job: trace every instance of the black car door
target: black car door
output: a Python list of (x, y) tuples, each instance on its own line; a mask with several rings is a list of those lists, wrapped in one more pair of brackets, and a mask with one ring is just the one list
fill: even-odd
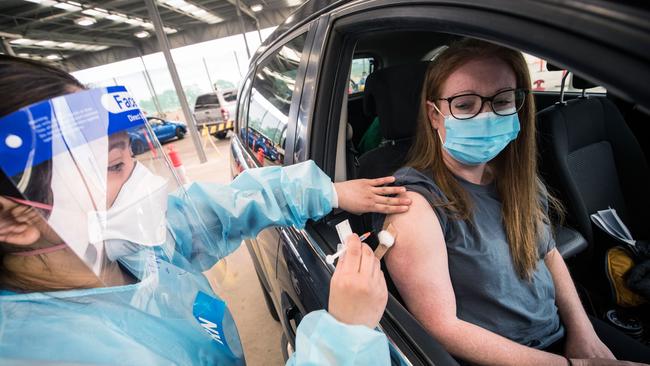
[[(293, 141), (296, 127), (289, 122), (295, 120), (309, 47), (310, 36), (308, 24), (289, 35), (260, 58), (251, 77), (244, 87), (238, 113), (238, 135), (232, 145), (231, 150), (233, 175), (247, 168), (266, 166), (291, 164)], [(269, 294), (276, 312), (289, 339), (293, 342), (293, 336), (307, 304), (309, 308), (323, 308), (318, 296), (300, 285), (298, 278), (305, 278), (314, 274), (303, 261), (309, 258), (297, 252), (306, 244), (300, 242), (295, 229), (287, 228), (270, 228), (259, 233), (256, 238), (248, 240), (247, 244), (264, 290)]]

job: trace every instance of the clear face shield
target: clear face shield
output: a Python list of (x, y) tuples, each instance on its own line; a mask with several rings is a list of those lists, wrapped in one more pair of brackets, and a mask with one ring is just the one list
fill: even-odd
[[(77, 257), (87, 270), (84, 276), (91, 287), (94, 279), (101, 285), (112, 285), (124, 282), (125, 270), (117, 268), (119, 259), (138, 253), (138, 260), (129, 262), (126, 272), (137, 279), (145, 277), (147, 269), (145, 249), (173, 252), (175, 244), (168, 234), (166, 215), (168, 194), (178, 189), (180, 184), (137, 104), (123, 86), (87, 90), (55, 98), (26, 107), (0, 120), (0, 168), (20, 197), (1, 196), (3, 210), (0, 227), (0, 233), (18, 231), (25, 222), (35, 231), (31, 239), (4, 237), (3, 247), (20, 252), (28, 248), (36, 252), (63, 245)], [(134, 157), (131, 147), (134, 143), (147, 145), (147, 151)], [(55, 288), (66, 288), (66, 278), (62, 278)], [(70, 280), (70, 288), (84, 285)], [(21, 211), (13, 206), (32, 209)], [(80, 268), (71, 263), (70, 268)]]
[[(218, 252), (220, 227), (209, 224), (179, 180), (145, 118), (124, 87), (116, 86), (88, 90), (62, 96), (31, 105), (0, 119), (0, 295), (0, 318), (3, 322), (0, 338), (6, 340), (0, 348), (9, 358), (24, 359), (92, 360), (98, 355), (121, 355), (113, 361), (118, 364), (165, 363), (194, 364), (217, 359), (223, 365), (240, 365), (244, 361), (235, 324), (224, 302), (215, 295), (201, 271), (216, 261), (210, 252)], [(34, 335), (45, 336), (46, 340), (32, 341)], [(69, 354), (71, 337), (77, 346)], [(69, 329), (82, 329), (81, 337)], [(92, 336), (84, 336), (88, 329), (92, 329)], [(132, 149), (137, 144), (137, 156)]]

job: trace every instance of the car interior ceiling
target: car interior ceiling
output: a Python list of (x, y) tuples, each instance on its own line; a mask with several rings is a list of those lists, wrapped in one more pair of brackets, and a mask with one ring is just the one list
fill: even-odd
[[(611, 94), (565, 93), (565, 103), (560, 103), (560, 93), (533, 93), (538, 110), (537, 127), (539, 131), (539, 162), (540, 174), (551, 191), (562, 200), (567, 210), (566, 222), (559, 226), (555, 236), (558, 248), (567, 261), (588, 312), (601, 318), (607, 309), (615, 307), (604, 271), (604, 251), (616, 243), (594, 232), (588, 214), (613, 205), (638, 239), (650, 239), (647, 223), (647, 209), (650, 205), (650, 174), (647, 163), (650, 155), (649, 113), (637, 105)], [(403, 165), (414, 135), (421, 88), (427, 65), (426, 58), (436, 48), (450, 43), (459, 36), (426, 31), (387, 32), (371, 32), (357, 40), (354, 55), (376, 58), (375, 70), (367, 77), (364, 91), (347, 96), (344, 110), (347, 126), (346, 170), (348, 179), (377, 177), (391, 174)], [(363, 154), (357, 152), (356, 147), (375, 117), (379, 118), (380, 130), (383, 141), (380, 146)], [(597, 86), (574, 74), (570, 79), (576, 89), (586, 89)], [(352, 225), (361, 232), (371, 229), (369, 217), (363, 216)], [(385, 267), (390, 292), (401, 301)], [(557, 130), (569, 130), (570, 136), (558, 135)], [(646, 328), (650, 330), (650, 319), (644, 319)], [(630, 311), (630, 317), (641, 315)], [(595, 276), (595, 267), (601, 275)], [(560, 161), (571, 161), (567, 165)]]

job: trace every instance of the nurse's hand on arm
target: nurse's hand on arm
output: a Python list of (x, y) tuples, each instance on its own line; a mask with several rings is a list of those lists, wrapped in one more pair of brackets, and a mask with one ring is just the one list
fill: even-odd
[[(385, 196), (405, 191), (403, 187), (382, 187), (394, 181), (393, 177), (354, 180), (334, 183), (312, 160), (284, 167), (268, 167), (245, 170), (228, 185), (195, 182), (186, 189), (194, 208), (186, 202), (184, 193), (180, 191), (170, 196), (167, 218), (177, 236), (200, 221), (212, 236), (201, 245), (196, 245), (190, 236), (184, 239), (178, 251), (192, 261), (194, 266), (203, 271), (236, 249), (245, 238), (254, 237), (263, 229), (273, 226), (293, 226), (302, 229), (309, 219), (316, 220), (328, 214), (335, 207), (357, 214), (368, 212), (391, 213), (407, 211), (410, 200)], [(194, 212), (198, 213), (200, 220), (196, 219)]]
[[(455, 296), (448, 268), (448, 255), (443, 232), (437, 217), (425, 199), (417, 193), (407, 192), (401, 196), (411, 197), (413, 203), (408, 212), (389, 216), (387, 222), (392, 223), (400, 234), (391, 250), (385, 257), (387, 266), (396, 285), (408, 308), (427, 330), (436, 339), (453, 355), (476, 364), (485, 365), (551, 365), (565, 366), (569, 364), (565, 357), (524, 346), (483, 328), (457, 318)], [(573, 365), (633, 365), (633, 363), (623, 363), (619, 361), (599, 359), (573, 359)]]
[(346, 252), (337, 264), (330, 286), (329, 305), (329, 313), (323, 310), (310, 313), (302, 321), (297, 329), (296, 350), (286, 365), (390, 365), (390, 357), (387, 337), (382, 333), (375, 330), (387, 303), (387, 290), (385, 280), (378, 261), (369, 247), (361, 243), (357, 235), (348, 237)]
[(368, 212), (387, 213), (395, 213), (406, 212), (411, 202), (410, 199), (402, 197), (389, 197), (389, 196), (405, 192), (405, 187), (385, 186), (384, 185), (393, 183), (396, 179), (392, 176), (388, 176), (374, 179), (359, 179), (334, 183), (334, 185), (338, 198), (338, 207), (351, 213), (360, 214)]

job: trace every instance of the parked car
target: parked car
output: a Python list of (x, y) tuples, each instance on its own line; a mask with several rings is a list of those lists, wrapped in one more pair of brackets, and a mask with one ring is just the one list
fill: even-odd
[[(187, 126), (184, 122), (167, 120), (156, 117), (147, 117), (147, 120), (151, 128), (160, 142), (165, 142), (172, 139), (183, 139), (187, 131)], [(134, 128), (128, 131), (130, 137), (132, 152), (137, 155), (149, 150), (150, 142), (144, 132), (142, 127)]]
[(233, 130), (233, 123), (232, 118), (235, 115), (237, 103), (237, 89), (226, 89), (222, 91), (218, 90), (215, 92), (199, 95), (195, 103), (194, 112), (194, 116), (198, 129), (208, 129), (208, 132), (220, 139), (226, 138), (227, 132)]
[[(555, 65), (561, 78), (571, 73), (574, 86), (581, 92), (532, 91), (541, 121), (554, 120), (540, 126), (540, 172), (550, 188), (566, 203), (567, 222), (557, 230), (557, 245), (568, 264), (588, 313), (603, 319), (614, 306), (603, 270), (603, 247), (612, 246), (592, 231), (588, 215), (596, 203), (607, 204), (609, 195), (617, 195), (611, 205), (620, 205), (630, 222), (648, 221), (648, 177), (646, 161), (650, 155), (650, 135), (647, 128), (650, 108), (650, 89), (643, 80), (650, 80), (650, 12), (639, 4), (597, 0), (567, 2), (549, 1), (401, 1), (397, 0), (335, 1), (310, 0), (280, 25), (255, 53), (239, 93), (236, 136), (231, 139), (231, 172), (234, 177), (243, 170), (264, 165), (288, 165), (312, 159), (335, 181), (390, 174), (402, 164), (415, 132), (419, 93), (427, 63), (440, 48), (460, 37), (474, 37), (512, 47), (537, 58), (543, 74), (547, 77), (546, 61)], [(270, 313), (283, 327), (282, 347), (286, 357), (294, 347), (296, 329), (304, 314), (327, 307), (329, 284), (334, 267), (326, 263), (325, 255), (335, 253), (338, 240), (334, 225), (347, 218), (358, 234), (369, 230), (367, 217), (336, 210), (320, 220), (308, 222), (306, 228), (270, 228), (246, 242)], [(457, 365), (457, 361), (408, 312), (384, 267), (390, 294), (386, 310), (379, 327), (388, 337), (393, 365)], [(359, 157), (355, 147), (376, 116), (382, 124), (383, 145)], [(258, 136), (278, 136), (277, 131), (285, 131), (276, 142), (284, 149), (281, 157), (259, 161), (255, 149)], [(350, 69), (360, 60), (373, 66), (363, 89), (350, 90)], [(578, 121), (563, 130), (585, 128), (560, 137), (549, 126), (558, 121), (552, 116), (569, 111)], [(373, 74), (387, 76), (390, 88), (372, 82)], [(637, 315), (650, 331), (650, 312), (637, 311)], [(616, 125), (610, 125), (613, 115), (605, 115), (601, 105), (618, 114)], [(601, 126), (605, 123), (621, 132), (627, 142), (622, 144), (618, 134)], [(604, 145), (596, 154), (589, 153), (591, 144)], [(594, 85), (596, 93), (584, 92)], [(587, 199), (595, 193), (598, 199)]]
[(247, 142), (248, 146), (250, 150), (255, 152), (259, 159), (260, 149), (263, 154), (263, 158), (274, 162), (279, 159), (284, 159), (284, 149), (276, 144), (272, 139), (249, 127)]

